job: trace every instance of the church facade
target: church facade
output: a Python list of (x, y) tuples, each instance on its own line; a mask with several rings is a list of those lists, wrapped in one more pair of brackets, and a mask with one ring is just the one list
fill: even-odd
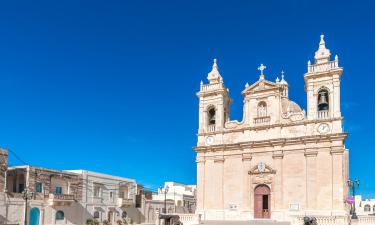
[(288, 97), (289, 87), (284, 77), (273, 82), (267, 80), (264, 71), (266, 67), (262, 64), (258, 69), (260, 73), (259, 80), (251, 85), (247, 84), (242, 92), (244, 100), (242, 121), (230, 120), (230, 108), (231, 100), (215, 59), (211, 71), (208, 75), (208, 84), (201, 83), (197, 95), (199, 99), (199, 125), (197, 146), (195, 147), (197, 168), (197, 213), (202, 215), (202, 220), (247, 220), (268, 218), (281, 221), (289, 221), (298, 216), (310, 215), (317, 216), (348, 216), (348, 209), (345, 203), (348, 191), (347, 185), (348, 173), (348, 151), (345, 147), (346, 134), (341, 127), (343, 119), (340, 108), (340, 80), (343, 70), (339, 65), (337, 56), (331, 57), (330, 50), (326, 48), (323, 34), (312, 64), (309, 60), (304, 78), (307, 101), (307, 111), (303, 110)]

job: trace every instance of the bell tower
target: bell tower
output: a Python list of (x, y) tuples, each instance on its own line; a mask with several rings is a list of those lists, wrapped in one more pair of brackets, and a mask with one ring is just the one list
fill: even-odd
[(314, 60), (315, 58), (314, 65), (308, 60), (307, 71), (304, 76), (305, 86), (305, 90), (307, 93), (307, 118), (310, 120), (316, 120), (341, 118), (340, 101), (340, 79), (344, 68), (338, 66), (338, 58), (337, 54), (332, 62), (330, 50), (326, 48), (323, 34), (320, 37), (319, 49), (315, 53)]
[(207, 78), (209, 82), (208, 84), (204, 84), (201, 80), (200, 86), (200, 90), (197, 94), (199, 101), (199, 129), (198, 133), (203, 133), (221, 131), (224, 127), (225, 122), (229, 120), (229, 106), (231, 101), (228, 94), (229, 90), (225, 88), (224, 83), (219, 71), (216, 58), (214, 60), (211, 72), (209, 72)]

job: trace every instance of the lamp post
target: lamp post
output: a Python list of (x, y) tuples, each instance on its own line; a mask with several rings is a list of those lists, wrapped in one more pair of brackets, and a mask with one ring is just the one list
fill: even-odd
[(359, 187), (360, 181), (357, 179), (353, 180), (349, 180), (347, 181), (348, 185), (348, 187), (352, 189), (352, 192), (354, 200), (353, 206), (352, 217), (350, 218), (354, 219), (358, 219), (358, 216), (356, 214), (355, 197), (355, 188), (356, 186)]
[(167, 208), (166, 203), (167, 197), (166, 196), (168, 192), (169, 188), (167, 185), (164, 189), (164, 198), (165, 196), (164, 201), (164, 214), (167, 214)]
[(22, 197), (25, 201), (25, 208), (24, 221), (24, 225), (27, 225), (27, 218), (28, 204), (28, 200), (33, 198), (33, 192), (29, 192), (27, 187), (26, 189), (24, 189), (22, 193)]

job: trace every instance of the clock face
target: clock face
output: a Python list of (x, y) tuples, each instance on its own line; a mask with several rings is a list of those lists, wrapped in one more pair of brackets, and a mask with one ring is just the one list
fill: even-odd
[(207, 136), (209, 137), (206, 137), (206, 143), (209, 145), (213, 144), (214, 140), (215, 139), (211, 136)]
[(318, 132), (322, 134), (328, 133), (330, 130), (330, 128), (328, 124), (320, 124), (318, 128)]

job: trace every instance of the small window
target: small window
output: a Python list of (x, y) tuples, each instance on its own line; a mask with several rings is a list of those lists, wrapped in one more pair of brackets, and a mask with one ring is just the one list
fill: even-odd
[(41, 182), (37, 182), (36, 185), (36, 192), (38, 193), (42, 193), (43, 189), (43, 186)]
[(370, 212), (371, 210), (371, 209), (370, 205), (365, 205), (364, 208), (365, 213), (366, 212)]
[(109, 194), (110, 196), (110, 200), (113, 201), (113, 194), (112, 190)]
[(94, 219), (98, 219), (100, 217), (99, 212), (100, 211), (95, 211), (93, 217)]
[(55, 194), (62, 194), (62, 187), (58, 187), (60, 186), (56, 187), (55, 188)]
[(263, 117), (267, 116), (267, 105), (264, 101), (260, 101), (262, 102), (259, 102), (257, 112), (257, 116), (259, 117)]
[(101, 197), (101, 189), (100, 185), (96, 184), (94, 186), (94, 197)]
[(58, 212), (57, 210), (55, 217), (56, 221), (59, 220), (64, 220), (65, 216), (64, 218), (64, 212), (60, 210)]

